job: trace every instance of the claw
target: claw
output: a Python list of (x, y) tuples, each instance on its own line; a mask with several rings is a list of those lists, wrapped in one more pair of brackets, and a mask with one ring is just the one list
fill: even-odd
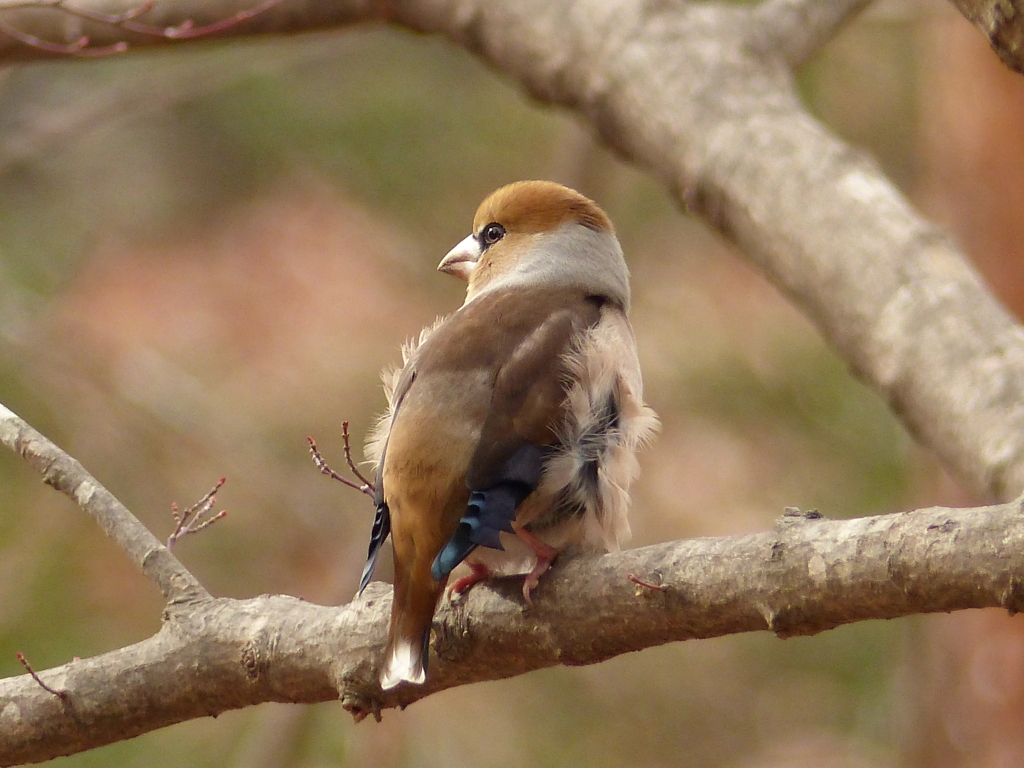
[(548, 569), (557, 556), (558, 550), (542, 541), (536, 536), (517, 524), (513, 524), (515, 534), (531, 548), (535, 554), (537, 559), (536, 565), (526, 576), (523, 587), (524, 598), (529, 607), (533, 605), (531, 593), (539, 584), (539, 579)]
[(489, 568), (483, 564), (467, 561), (466, 563), (473, 572), (469, 575), (461, 577), (453, 582), (449, 587), (449, 594), (454, 597), (460, 595), (477, 583), (490, 577), (492, 574)]

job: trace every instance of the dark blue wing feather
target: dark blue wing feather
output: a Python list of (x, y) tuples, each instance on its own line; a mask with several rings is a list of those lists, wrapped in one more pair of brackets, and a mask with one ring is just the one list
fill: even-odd
[(380, 501), (377, 506), (369, 544), (367, 559), (361, 577), (359, 589), (359, 594), (362, 594), (370, 580), (378, 560), (381, 548), (391, 531), (390, 511), (386, 502)]
[(536, 487), (539, 482), (544, 452), (532, 443), (523, 443), (506, 463), (501, 473), (499, 482), (486, 490), (472, 490), (466, 510), (454, 534), (434, 560), (431, 570), (432, 577), (439, 581), (446, 576), (478, 546), (484, 546), (503, 551), (500, 539), (500, 532), (514, 533), (513, 524), (517, 507)]

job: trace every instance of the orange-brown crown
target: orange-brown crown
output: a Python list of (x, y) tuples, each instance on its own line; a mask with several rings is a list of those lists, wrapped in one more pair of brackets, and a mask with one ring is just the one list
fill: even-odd
[(614, 233), (613, 226), (609, 218), (596, 203), (577, 192), (554, 182), (544, 181), (520, 181), (500, 188), (485, 199), (479, 207), (474, 218), (473, 231), (477, 233), (489, 223), (498, 222), (509, 232), (528, 234), (551, 231), (567, 222), (574, 221), (592, 230)]

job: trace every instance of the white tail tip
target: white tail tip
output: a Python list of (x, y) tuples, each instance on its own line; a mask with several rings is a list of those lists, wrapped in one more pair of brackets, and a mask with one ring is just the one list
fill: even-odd
[(404, 682), (416, 684), (422, 684), (425, 680), (425, 671), (422, 658), (422, 646), (413, 644), (404, 639), (398, 639), (389, 656), (379, 681), (383, 690), (389, 690)]

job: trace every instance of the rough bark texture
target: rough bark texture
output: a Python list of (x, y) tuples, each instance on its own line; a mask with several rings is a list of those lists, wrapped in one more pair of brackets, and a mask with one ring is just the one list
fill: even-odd
[[(144, 642), (94, 658), (76, 661), (40, 674), (63, 698), (45, 691), (28, 675), (0, 681), (0, 766), (36, 762), (106, 744), (177, 722), (267, 701), (309, 703), (337, 699), (358, 718), (409, 703), (452, 686), (503, 678), (558, 664), (584, 665), (668, 642), (768, 629), (783, 637), (812, 634), (857, 620), (1000, 605), (1014, 612), (1024, 607), (1024, 517), (1020, 501), (976, 509), (933, 509), (837, 522), (789, 512), (772, 531), (751, 535), (672, 542), (612, 555), (568, 557), (541, 582), (532, 610), (524, 607), (519, 579), (497, 580), (475, 587), (459, 602), (445, 602), (435, 621), (432, 664), (427, 684), (383, 693), (375, 682), (390, 610), (391, 590), (374, 582), (361, 599), (341, 607), (322, 607), (284, 596), (263, 596), (248, 600), (207, 598), (168, 608), (161, 632)], [(631, 573), (653, 587), (630, 581)]]

